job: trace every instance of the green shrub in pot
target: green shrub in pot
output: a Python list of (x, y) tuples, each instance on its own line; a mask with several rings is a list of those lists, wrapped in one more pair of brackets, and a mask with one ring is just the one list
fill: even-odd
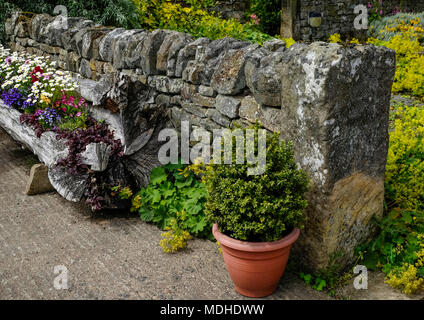
[[(233, 239), (252, 242), (265, 242), (276, 241), (283, 238), (295, 228), (302, 228), (304, 221), (303, 211), (308, 204), (304, 197), (308, 187), (308, 177), (305, 172), (297, 168), (294, 158), (292, 143), (280, 141), (278, 133), (266, 135), (266, 168), (264, 173), (260, 175), (248, 175), (246, 170), (254, 164), (225, 164), (214, 164), (209, 166), (204, 178), (207, 184), (208, 195), (205, 207), (205, 215), (210, 222), (218, 224), (220, 231)], [(258, 126), (255, 125), (255, 154), (257, 154)], [(235, 159), (235, 140), (233, 136), (233, 159)]]

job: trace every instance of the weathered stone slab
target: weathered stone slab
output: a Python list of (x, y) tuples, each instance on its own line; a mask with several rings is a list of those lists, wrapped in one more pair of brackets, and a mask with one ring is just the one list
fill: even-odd
[(113, 62), (113, 58), (115, 46), (116, 41), (118, 40), (121, 34), (125, 32), (125, 29), (121, 28), (117, 28), (115, 29), (114, 29), (110, 32), (104, 37), (102, 39), (99, 44), (99, 55), (101, 60), (104, 61), (109, 62)]
[(228, 117), (231, 119), (238, 117), (239, 109), (241, 102), (242, 101), (238, 98), (233, 97), (229, 96), (226, 96), (219, 94), (216, 99), (215, 107), (219, 112)]
[(242, 99), (240, 107), (239, 112), (240, 117), (247, 120), (252, 124), (257, 121), (265, 128), (273, 132), (277, 132), (283, 130), (284, 126), (282, 119), (281, 110), (273, 107), (261, 106), (256, 100), (253, 96), (247, 96)]
[(272, 39), (265, 42), (264, 41), (263, 48), (264, 48), (270, 51), (274, 52), (278, 50), (280, 51), (284, 51), (286, 47), (286, 42), (282, 40), (278, 39)]
[(226, 51), (222, 59), (217, 66), (212, 76), (211, 87), (216, 90), (219, 94), (230, 95), (235, 95), (241, 92), (246, 85), (246, 82), (244, 68), (247, 54), (259, 48), (259, 45), (251, 45), (241, 49)]
[(98, 60), (100, 59), (99, 48), (100, 42), (107, 34), (113, 30), (112, 28), (102, 28), (99, 27), (87, 29), (87, 31), (82, 37), (82, 46), (81, 55), (82, 57), (90, 60), (93, 59)]
[(5, 20), (5, 24), (4, 29), (6, 37), (9, 38), (14, 34), (14, 30), (19, 17), (22, 13), (20, 10), (17, 10), (13, 12), (10, 17)]
[(169, 78), (166, 76), (150, 76), (148, 80), (148, 84), (160, 92), (167, 93), (177, 94), (181, 93), (181, 91), (184, 85), (183, 79)]
[[(61, 36), (61, 41), (63, 48), (69, 51), (73, 50), (78, 53), (77, 48), (74, 41), (72, 42), (73, 37), (80, 31), (83, 29), (85, 30), (89, 30), (95, 25), (93, 21), (81, 18), (73, 17), (68, 17), (67, 21), (68, 25), (68, 29), (63, 32)], [(82, 41), (83, 34), (79, 34), (78, 41)], [(37, 23), (41, 25), (46, 24), (43, 20)], [(36, 33), (34, 29), (34, 22), (32, 31)], [(32, 38), (36, 41), (37, 39)], [(35, 16), (38, 17), (39, 15)], [(81, 48), (82, 50), (82, 45)]]
[(144, 42), (141, 52), (141, 57), (140, 66), (142, 69), (144, 74), (148, 76), (151, 75), (158, 74), (161, 72), (156, 68), (157, 64), (157, 54), (165, 38), (168, 34), (173, 32), (158, 29), (153, 31)]
[(178, 75), (176, 75), (176, 71), (178, 60), (179, 54), (186, 46), (187, 45), (193, 41), (193, 39), (190, 35), (182, 33), (179, 33), (177, 38), (173, 40), (173, 41), (168, 51), (167, 60), (166, 70), (168, 78), (169, 77), (173, 77)]
[(115, 69), (136, 68), (141, 60), (141, 54), (135, 50), (138, 45), (147, 38), (148, 34), (145, 30), (128, 30), (120, 34), (117, 38), (113, 50), (113, 66)]
[(187, 44), (184, 48), (179, 51), (176, 64), (175, 71), (175, 76), (178, 77), (182, 77), (183, 73), (187, 66), (189, 62), (195, 59), (196, 52), (199, 48), (203, 48), (208, 44), (212, 41), (211, 40), (206, 38), (199, 38), (194, 41)]
[(43, 164), (34, 164), (31, 169), (29, 179), (25, 190), (25, 194), (30, 195), (35, 195), (47, 192), (53, 191), (55, 190), (51, 184), (48, 177), (48, 167)]
[(382, 216), (383, 210), (385, 166), (388, 147), (388, 122), (391, 88), (395, 70), (395, 55), (393, 51), (383, 47), (359, 46), (348, 48), (339, 45), (318, 42), (313, 44), (292, 46), (286, 53), (281, 64), (276, 67), (281, 77), (282, 89), (281, 121), (284, 126), (280, 133), (285, 140), (293, 140), (296, 160), (301, 167), (310, 174), (311, 186), (308, 195), (309, 205), (306, 212), (308, 221), (295, 248), (304, 264), (314, 270), (327, 266), (331, 255), (341, 253), (341, 266), (353, 261), (355, 247), (368, 239), (372, 231), (371, 216)]
[(246, 83), (258, 102), (263, 105), (279, 107), (281, 104), (281, 83), (280, 76), (276, 67), (280, 62), (285, 53), (281, 52), (276, 52), (270, 55), (263, 49), (254, 51), (248, 58), (245, 68)]

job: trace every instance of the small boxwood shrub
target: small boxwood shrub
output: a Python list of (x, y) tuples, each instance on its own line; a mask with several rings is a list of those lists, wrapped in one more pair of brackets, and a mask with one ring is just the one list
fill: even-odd
[[(280, 142), (279, 135), (275, 134), (267, 136), (266, 157), (266, 169), (262, 175), (248, 175), (248, 168), (252, 168), (253, 164), (236, 164), (228, 165), (213, 164), (209, 166), (204, 179), (207, 187), (208, 195), (205, 207), (205, 215), (210, 222), (217, 223), (221, 232), (235, 239), (254, 242), (275, 241), (281, 239), (296, 227), (302, 227), (304, 220), (303, 211), (307, 205), (304, 195), (307, 190), (308, 180), (307, 174), (298, 169), (294, 159), (291, 143)], [(234, 147), (233, 160), (236, 155)], [(257, 141), (255, 147), (257, 153)]]

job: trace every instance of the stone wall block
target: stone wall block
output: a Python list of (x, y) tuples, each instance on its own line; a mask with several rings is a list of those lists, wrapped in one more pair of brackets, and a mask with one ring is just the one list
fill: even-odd
[(157, 61), (157, 54), (165, 38), (171, 31), (159, 30), (155, 30), (150, 34), (148, 38), (144, 41), (143, 46), (141, 53), (141, 57), (140, 66), (144, 74), (148, 76), (151, 75), (160, 74), (160, 71), (156, 69)]
[(14, 32), (16, 24), (20, 15), (21, 15), (21, 11), (14, 11), (9, 18), (8, 17), (5, 21), (4, 31), (5, 30), (6, 39), (10, 39), (11, 36), (14, 35)]
[(67, 24), (68, 22), (68, 27), (61, 35), (61, 42), (64, 49), (70, 51), (74, 50), (72, 51), (78, 52), (76, 51), (76, 47), (73, 47), (72, 39), (76, 33), (83, 29), (88, 29), (94, 27), (94, 22), (90, 20), (85, 19), (76, 17), (68, 17)]
[(104, 37), (102, 39), (99, 44), (99, 52), (100, 60), (107, 62), (113, 62), (113, 58), (115, 45), (116, 42), (119, 38), (121, 34), (125, 32), (125, 29), (121, 28), (118, 28), (114, 29), (110, 32)]
[(216, 98), (215, 108), (221, 113), (227, 117), (231, 119), (238, 117), (239, 113), (239, 109), (241, 102), (242, 101), (238, 98), (229, 96), (226, 96), (219, 94)]
[(175, 72), (175, 77), (182, 77), (183, 73), (187, 66), (189, 62), (195, 59), (196, 52), (199, 47), (203, 47), (210, 43), (211, 41), (210, 39), (206, 38), (200, 38), (193, 41), (188, 44), (182, 49), (179, 51), (176, 63)]
[(248, 63), (246, 63), (245, 72), (246, 81), (247, 85), (259, 103), (264, 105), (277, 107), (281, 106), (281, 81), (276, 66), (281, 60), (284, 55), (284, 52), (276, 52), (270, 55), (262, 51), (256, 51), (249, 59)]
[(259, 45), (252, 45), (241, 49), (235, 50), (230, 50), (225, 53), (222, 59), (217, 66), (212, 76), (211, 87), (219, 93), (227, 95), (235, 95), (241, 92), (245, 88), (246, 84), (244, 69), (246, 57), (249, 53), (259, 48)]
[(358, 46), (348, 48), (335, 44), (317, 42), (310, 45), (299, 45), (290, 48), (280, 65), (276, 67), (280, 72), (282, 87), (281, 102), (281, 120), (285, 128), (281, 132), (282, 138), (293, 141), (296, 160), (301, 168), (310, 174), (311, 183), (308, 199), (309, 205), (306, 211), (308, 222), (295, 248), (304, 264), (315, 270), (328, 265), (331, 254), (341, 254), (341, 266), (354, 261), (354, 248), (368, 239), (374, 229), (370, 218), (375, 215), (379, 217), (383, 212), (385, 166), (388, 147), (388, 122), (391, 88), (395, 70), (395, 53), (387, 48), (370, 46)]
[(167, 57), (166, 71), (168, 77), (178, 77), (176, 73), (176, 71), (178, 60), (179, 54), (186, 46), (187, 45), (193, 41), (193, 40), (192, 36), (187, 34), (181, 33), (179, 33), (177, 38), (173, 41), (169, 49), (169, 51)]
[(128, 30), (119, 35), (115, 41), (115, 45), (113, 49), (113, 65), (115, 69), (135, 68), (136, 66), (137, 59), (134, 59), (134, 50), (137, 46), (140, 41), (143, 40), (146, 35), (146, 31), (141, 29), (137, 30)]
[(273, 107), (262, 106), (256, 101), (255, 97), (251, 96), (245, 96), (241, 101), (239, 112), (239, 116), (253, 124), (257, 121), (265, 128), (273, 132), (277, 132), (284, 128), (284, 124), (282, 121), (281, 110)]
[(81, 57), (88, 59), (93, 59), (100, 60), (99, 48), (100, 42), (107, 34), (113, 30), (112, 28), (101, 28), (93, 28), (87, 29), (87, 31), (82, 37), (82, 44)]

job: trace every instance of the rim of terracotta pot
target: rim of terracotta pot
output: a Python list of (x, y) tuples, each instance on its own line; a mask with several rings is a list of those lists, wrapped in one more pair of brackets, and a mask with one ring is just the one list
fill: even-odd
[(218, 224), (215, 223), (213, 226), (212, 232), (217, 241), (221, 244), (228, 247), (238, 250), (252, 252), (264, 252), (278, 250), (278, 249), (292, 245), (298, 238), (300, 234), (300, 228), (294, 228), (288, 235), (281, 239), (276, 241), (270, 242), (252, 242), (237, 240), (230, 237), (220, 232), (218, 228)]

